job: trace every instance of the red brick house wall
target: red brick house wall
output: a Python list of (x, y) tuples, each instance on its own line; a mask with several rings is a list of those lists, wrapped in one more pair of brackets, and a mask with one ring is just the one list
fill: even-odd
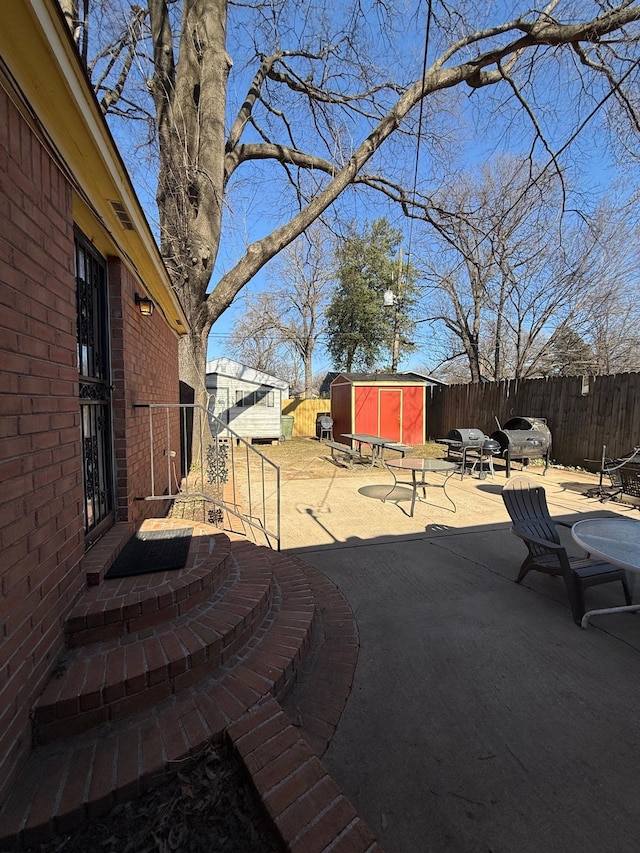
[[(109, 284), (111, 312), (112, 368), (114, 392), (113, 415), (117, 477), (117, 520), (140, 522), (146, 517), (163, 514), (165, 503), (145, 503), (138, 498), (151, 495), (151, 474), (149, 438), (149, 413), (147, 409), (135, 408), (136, 404), (165, 403), (178, 400), (179, 388), (177, 338), (157, 310), (151, 317), (141, 316), (135, 305), (135, 294), (140, 289), (130, 272), (118, 258), (109, 258)], [(176, 409), (169, 414), (170, 427), (168, 431), (166, 409), (158, 409), (153, 412), (154, 492), (162, 495), (171, 485), (170, 478), (175, 468), (178, 477), (181, 456), (179, 442), (179, 414)], [(175, 457), (166, 456), (165, 451), (175, 450)]]
[(0, 787), (30, 746), (29, 710), (62, 647), (62, 620), (83, 584), (79, 568), (84, 549), (80, 455), (73, 228), (70, 187), (4, 91), (0, 87), (0, 347), (2, 351), (0, 540), (2, 550), (0, 616)]
[[(0, 84), (0, 412), (0, 549), (0, 801), (29, 752), (31, 738), (30, 711), (51, 673), (64, 644), (64, 619), (87, 583), (80, 564), (85, 553), (84, 504), (77, 349), (77, 314), (74, 250), (73, 189), (31, 122)], [(116, 495), (115, 521), (132, 521), (137, 528), (145, 517), (164, 514), (166, 504), (137, 500), (150, 493), (148, 410), (134, 408), (134, 403), (179, 402), (177, 338), (159, 309), (150, 318), (139, 315), (134, 295), (144, 289), (119, 257), (108, 258)], [(170, 483), (164, 446), (156, 450), (156, 491), (162, 493)], [(176, 466), (180, 459), (178, 413), (171, 416)]]

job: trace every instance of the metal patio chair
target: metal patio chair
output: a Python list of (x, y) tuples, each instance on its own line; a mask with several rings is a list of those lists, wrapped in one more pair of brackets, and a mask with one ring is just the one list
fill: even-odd
[(319, 420), (320, 440), (326, 439), (333, 440), (333, 419), (329, 416), (322, 416)]
[(625, 571), (608, 563), (587, 559), (570, 557), (562, 544), (556, 528), (557, 525), (571, 528), (571, 524), (553, 519), (549, 512), (544, 489), (525, 477), (520, 476), (510, 479), (502, 490), (503, 500), (513, 523), (512, 532), (523, 540), (529, 552), (521, 566), (516, 582), (520, 584), (530, 570), (563, 577), (574, 620), (579, 626), (585, 611), (584, 590), (591, 586), (617, 581), (621, 583), (627, 605), (633, 603)]
[[(635, 470), (640, 463), (640, 446), (636, 446), (632, 451), (625, 455), (614, 459), (606, 456), (606, 444), (602, 449), (602, 456), (600, 461), (599, 480), (599, 485), (586, 491), (585, 496), (590, 497), (597, 497), (603, 502), (613, 499), (624, 493), (633, 495), (633, 480), (638, 478)], [(610, 487), (603, 484), (606, 476), (610, 481)], [(630, 483), (631, 492), (625, 489), (625, 483)], [(592, 463), (596, 460), (584, 460)], [(631, 468), (631, 473), (627, 469), (627, 465)]]
[(640, 464), (637, 463), (627, 464), (621, 467), (618, 472), (621, 480), (621, 488), (622, 494), (635, 498), (640, 498)]

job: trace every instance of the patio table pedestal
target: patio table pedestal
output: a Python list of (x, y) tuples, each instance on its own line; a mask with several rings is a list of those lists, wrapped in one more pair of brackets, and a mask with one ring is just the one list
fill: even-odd
[[(384, 463), (394, 478), (394, 485), (383, 500), (384, 503), (399, 484), (411, 485), (412, 489), (410, 516), (413, 517), (418, 488), (422, 488), (425, 497), (427, 484), (425, 477), (426, 472), (448, 472), (442, 487), (445, 496), (456, 513), (456, 505), (446, 491), (446, 484), (448, 479), (457, 468), (457, 463), (441, 459), (424, 459), (412, 457), (406, 457), (402, 459), (389, 460)], [(395, 471), (399, 470), (411, 471), (412, 481), (399, 481)], [(417, 474), (421, 475), (419, 480)]]

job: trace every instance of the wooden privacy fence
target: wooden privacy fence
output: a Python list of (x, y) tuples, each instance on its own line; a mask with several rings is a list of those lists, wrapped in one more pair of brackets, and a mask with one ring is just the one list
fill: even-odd
[(330, 410), (330, 399), (291, 399), (289, 400), (284, 400), (282, 406), (282, 415), (289, 415), (294, 417), (293, 432), (293, 437), (305, 437), (316, 436), (316, 422), (318, 414), (323, 413), (329, 414)]
[(433, 439), (446, 436), (448, 430), (462, 428), (479, 428), (489, 435), (498, 428), (496, 420), (502, 425), (513, 416), (545, 417), (552, 435), (552, 459), (563, 465), (585, 467), (584, 459), (600, 459), (603, 444), (607, 446), (607, 455), (614, 457), (621, 455), (640, 443), (640, 372), (592, 377), (560, 377), (548, 379), (512, 380), (475, 384), (430, 387), (427, 391), (427, 437)]

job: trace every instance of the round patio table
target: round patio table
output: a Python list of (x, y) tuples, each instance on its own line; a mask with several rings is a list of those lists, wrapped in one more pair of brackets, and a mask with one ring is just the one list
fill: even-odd
[[(597, 518), (583, 520), (574, 524), (571, 529), (572, 538), (587, 552), (624, 569), (640, 573), (640, 521), (623, 518)], [(640, 604), (598, 609), (585, 612), (580, 625), (585, 628), (591, 616), (604, 614), (624, 612), (634, 612), (640, 610)]]
[[(457, 512), (455, 504), (446, 491), (446, 484), (449, 477), (458, 467), (458, 463), (441, 459), (407, 457), (400, 459), (384, 460), (384, 464), (390, 471), (394, 478), (394, 485), (384, 498), (384, 503), (399, 484), (410, 485), (412, 489), (410, 516), (413, 516), (418, 488), (422, 488), (424, 497), (426, 497), (426, 490), (427, 484), (425, 478), (426, 472), (448, 472), (442, 487), (445, 496), (453, 507), (453, 511)], [(411, 471), (412, 481), (399, 480), (396, 474), (397, 469)], [(421, 475), (419, 480), (417, 474)]]

